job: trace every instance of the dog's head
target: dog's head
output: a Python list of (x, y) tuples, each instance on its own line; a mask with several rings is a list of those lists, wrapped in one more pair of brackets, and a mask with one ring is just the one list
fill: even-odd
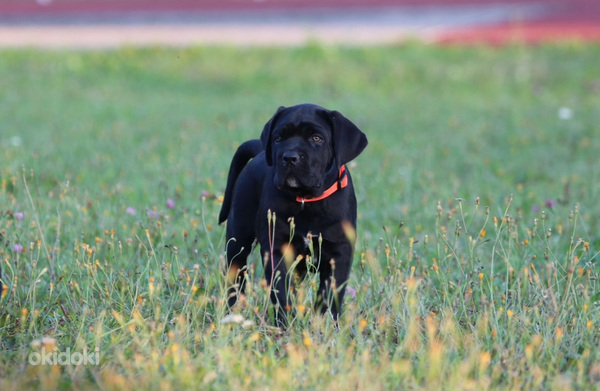
[(280, 107), (271, 119), (266, 123), (261, 136), (261, 141), (264, 147), (267, 164), (275, 168), (274, 183), (278, 188), (288, 191), (296, 195), (313, 197), (320, 196), (329, 184), (324, 182), (329, 173), (337, 173), (342, 165), (350, 161), (359, 155), (367, 145), (367, 139), (364, 133), (354, 124), (337, 111), (331, 111), (319, 106), (310, 104), (304, 104), (290, 107)]

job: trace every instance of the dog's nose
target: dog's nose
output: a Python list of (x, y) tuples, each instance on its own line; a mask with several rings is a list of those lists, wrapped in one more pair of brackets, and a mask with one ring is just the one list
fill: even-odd
[(300, 160), (300, 156), (297, 152), (289, 151), (284, 153), (282, 157), (285, 164), (286, 165), (295, 165)]

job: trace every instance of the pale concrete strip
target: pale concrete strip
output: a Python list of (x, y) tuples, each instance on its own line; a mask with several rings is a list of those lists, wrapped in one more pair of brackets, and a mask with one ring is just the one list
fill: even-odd
[(0, 47), (92, 48), (112, 48), (122, 46), (151, 46), (158, 45), (165, 46), (220, 45), (224, 44), (248, 46), (300, 46), (314, 41), (326, 44), (366, 45), (381, 44), (392, 44), (414, 37), (425, 39), (436, 32), (435, 28), (425, 28), (419, 30), (388, 26), (375, 28), (371, 26), (311, 26), (307, 27), (286, 25), (250, 26), (237, 27), (205, 24), (194, 26), (174, 25), (170, 26), (160, 25), (147, 26), (143, 25), (131, 26), (116, 25), (74, 26), (14, 26), (9, 28), (0, 26)]

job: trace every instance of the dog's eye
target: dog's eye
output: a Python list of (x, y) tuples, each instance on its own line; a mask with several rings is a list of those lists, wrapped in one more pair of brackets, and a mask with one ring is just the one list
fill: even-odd
[(274, 143), (278, 143), (282, 141), (282, 137), (280, 136), (278, 136), (274, 138), (273, 141)]
[(312, 141), (317, 143), (321, 143), (323, 140), (323, 138), (321, 136), (317, 135), (313, 135), (311, 138)]

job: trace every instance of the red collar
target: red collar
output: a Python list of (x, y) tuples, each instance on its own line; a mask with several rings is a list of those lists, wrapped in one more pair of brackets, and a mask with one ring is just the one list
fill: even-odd
[(346, 165), (341, 165), (339, 173), (339, 179), (320, 196), (316, 197), (299, 197), (301, 196), (296, 197), (296, 201), (303, 204), (306, 202), (314, 202), (322, 200), (328, 197), (337, 191), (337, 190), (345, 188), (348, 184), (348, 176), (346, 170)]

